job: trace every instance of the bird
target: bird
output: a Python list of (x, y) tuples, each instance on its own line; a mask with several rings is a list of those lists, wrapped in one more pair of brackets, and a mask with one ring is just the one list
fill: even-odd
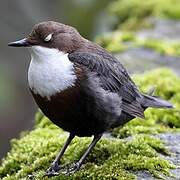
[(34, 99), (41, 111), (56, 125), (69, 133), (67, 140), (55, 159), (45, 173), (47, 177), (58, 175), (61, 168), (60, 161), (65, 151), (75, 136), (84, 137), (93, 137), (92, 141), (80, 159), (69, 167), (68, 172), (75, 172), (79, 170), (87, 157), (104, 133), (118, 126), (122, 126), (131, 120), (137, 117), (144, 118), (144, 112), (148, 107), (161, 108), (170, 108), (174, 107), (171, 103), (151, 94), (145, 94), (140, 91), (131, 78), (129, 74), (118, 59), (112, 54), (97, 44), (88, 40), (80, 35), (80, 34), (74, 27), (57, 22), (51, 21), (46, 21), (35, 24), (29, 35), (23, 39), (7, 44), (13, 47), (27, 47), (31, 55), (31, 59), (28, 71), (28, 85)]

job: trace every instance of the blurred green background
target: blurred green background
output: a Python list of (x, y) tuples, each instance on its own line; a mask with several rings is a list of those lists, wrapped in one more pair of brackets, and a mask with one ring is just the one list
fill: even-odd
[(0, 11), (1, 15), (0, 42), (0, 148), (0, 157), (2, 157), (9, 148), (9, 140), (13, 137), (18, 137), (19, 133), (23, 130), (31, 129), (33, 122), (35, 112), (37, 108), (28, 90), (27, 81), (27, 71), (30, 58), (29, 53), (24, 49), (14, 49), (7, 46), (8, 42), (23, 38), (29, 33), (33, 25), (42, 21), (53, 20), (72, 25), (77, 28), (82, 35), (87, 38), (95, 41), (113, 53), (115, 53), (117, 58), (126, 66), (131, 73), (141, 73), (159, 67), (169, 67), (177, 74), (179, 74), (180, 64), (180, 0), (152, 0), (148, 1), (134, 0), (103, 0), (99, 1), (95, 0), (55, 0), (51, 1), (47, 0), (32, 0), (28, 1), (20, 0), (5, 0), (1, 2)]

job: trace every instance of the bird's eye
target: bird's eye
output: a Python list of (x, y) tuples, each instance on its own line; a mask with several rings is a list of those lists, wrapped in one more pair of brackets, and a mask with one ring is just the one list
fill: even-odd
[(49, 42), (52, 38), (53, 33), (52, 33), (48, 35), (44, 38), (44, 40), (45, 42)]

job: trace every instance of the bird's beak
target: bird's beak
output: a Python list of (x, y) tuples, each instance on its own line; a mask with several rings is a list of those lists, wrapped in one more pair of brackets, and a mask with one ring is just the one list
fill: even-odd
[(28, 40), (29, 39), (25, 38), (24, 39), (13, 42), (8, 43), (8, 46), (17, 47), (28, 47), (32, 45)]

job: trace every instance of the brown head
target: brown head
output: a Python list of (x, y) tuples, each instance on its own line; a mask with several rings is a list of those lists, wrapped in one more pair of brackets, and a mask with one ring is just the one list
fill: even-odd
[(66, 53), (70, 53), (78, 49), (83, 46), (84, 41), (86, 41), (78, 32), (76, 29), (70, 26), (66, 25), (56, 22), (50, 21), (46, 21), (48, 22), (43, 22), (38, 24), (34, 26), (31, 33), (25, 38), (21, 40), (14, 42), (12, 42), (8, 44), (9, 46), (18, 47), (28, 47), (36, 45), (36, 46), (40, 46), (45, 47), (58, 49)]

